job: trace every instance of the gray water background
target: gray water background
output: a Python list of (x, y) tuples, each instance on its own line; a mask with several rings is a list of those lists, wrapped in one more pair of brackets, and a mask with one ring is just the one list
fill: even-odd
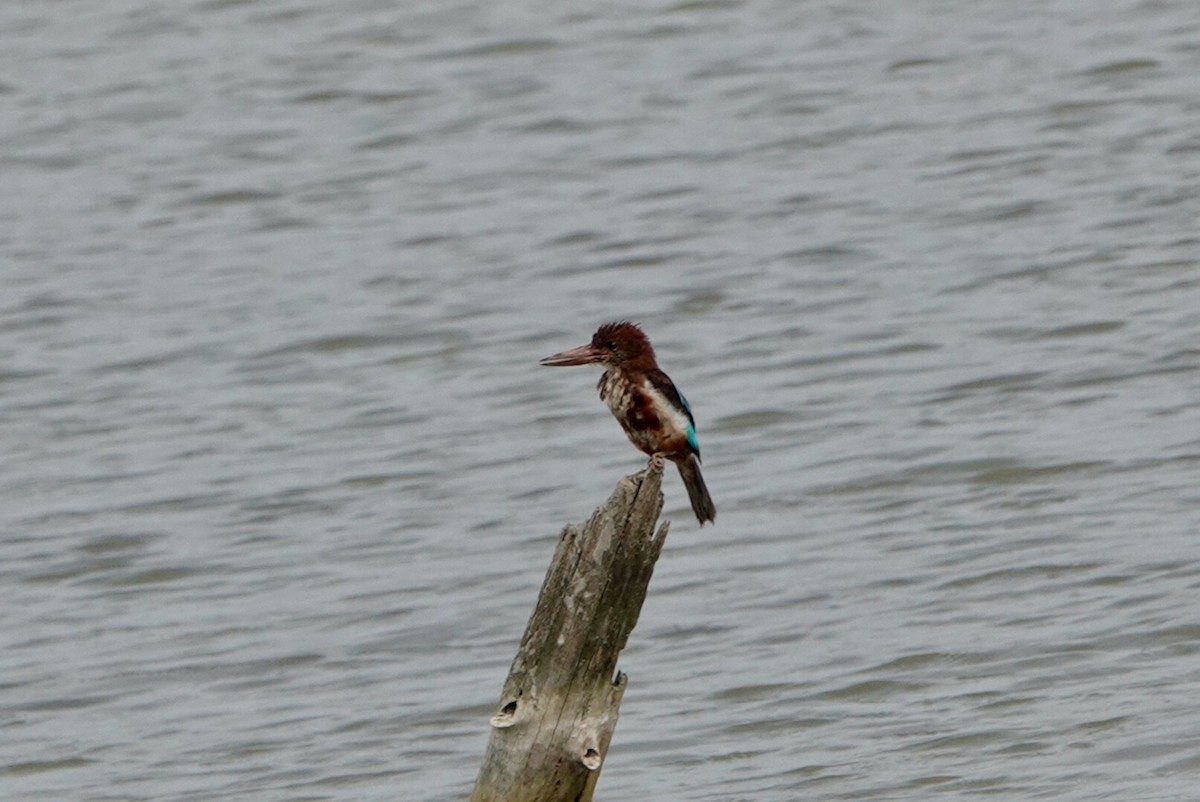
[(0, 792), (2, 800), (450, 800), (469, 794), (498, 694), (562, 524), (583, 519), (640, 460), (594, 395), (595, 370), (544, 370), (538, 358), (581, 342), (606, 318), (640, 319), (695, 409), (718, 522), (698, 530), (674, 475), (664, 485), (672, 531), (622, 666), (631, 681), (597, 795), (600, 800), (1194, 800), (1200, 797), (1200, 10), (1194, 0), (954, 2), (426, 2), (271, 0), (10, 2), (0, 5)]

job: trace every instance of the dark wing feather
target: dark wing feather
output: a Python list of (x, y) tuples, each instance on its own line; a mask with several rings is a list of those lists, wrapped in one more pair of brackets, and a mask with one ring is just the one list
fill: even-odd
[(656, 368), (646, 373), (647, 381), (659, 392), (678, 410), (684, 413), (689, 421), (688, 442), (692, 451), (699, 457), (700, 451), (695, 429), (695, 421), (687, 400), (670, 379), (665, 372)]
[(685, 414), (691, 424), (696, 425), (689, 405), (677, 388), (666, 374), (660, 369), (653, 369), (646, 374), (648, 381), (658, 391), (677, 409)]

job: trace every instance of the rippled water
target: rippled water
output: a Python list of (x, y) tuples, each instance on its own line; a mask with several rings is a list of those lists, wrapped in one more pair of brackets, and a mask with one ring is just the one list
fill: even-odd
[(540, 369), (537, 358), (584, 341), (603, 319), (638, 318), (695, 408), (719, 522), (698, 530), (675, 477), (665, 484), (672, 532), (623, 664), (631, 683), (597, 797), (609, 800), (1192, 799), (1200, 761), (1200, 271), (1200, 7), (1191, 2), (905, 3), (682, 2), (601, 5), (210, 0), (175, 5), (120, 1), (0, 4), (0, 794), (13, 800), (445, 800), (468, 795), (487, 737), (487, 723), (562, 523), (585, 518), (621, 476), (642, 466), (594, 394), (595, 371)]

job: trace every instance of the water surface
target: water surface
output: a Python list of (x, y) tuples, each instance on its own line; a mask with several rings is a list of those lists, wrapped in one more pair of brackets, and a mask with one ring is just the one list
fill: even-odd
[(497, 697), (562, 524), (583, 519), (640, 460), (594, 395), (595, 371), (540, 369), (538, 358), (581, 342), (606, 318), (640, 319), (695, 410), (718, 523), (698, 530), (677, 479), (664, 483), (672, 532), (623, 663), (631, 682), (597, 798), (614, 800), (1191, 799), (1200, 762), (1199, 367), (1200, 8), (1189, 2), (907, 3), (676, 2), (581, 8), (539, 3), (261, 2), (115, 3), (3, 3), (0, 18), (0, 797), (16, 800), (448, 800), (469, 794)]

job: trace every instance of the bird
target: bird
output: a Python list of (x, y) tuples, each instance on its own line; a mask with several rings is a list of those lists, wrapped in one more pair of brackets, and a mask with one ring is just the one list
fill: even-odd
[(542, 366), (568, 366), (598, 364), (606, 368), (597, 385), (599, 394), (621, 426), (631, 443), (652, 458), (662, 456), (675, 463), (688, 494), (692, 509), (701, 526), (708, 522), (715, 522), (716, 509), (704, 481), (700, 467), (700, 449), (693, 415), (687, 400), (664, 371), (659, 368), (654, 350), (648, 337), (638, 325), (625, 320), (602, 324), (587, 344), (539, 360)]

